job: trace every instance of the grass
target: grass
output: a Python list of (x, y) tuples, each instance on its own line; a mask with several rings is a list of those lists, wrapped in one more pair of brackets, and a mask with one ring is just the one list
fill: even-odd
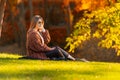
[(118, 63), (114, 63), (96, 62), (91, 62), (85, 63), (87, 62), (73, 61), (51, 61), (43, 60), (45, 61), (37, 60), (29, 60), (17, 59), (21, 56), (18, 55), (2, 54), (0, 54), (0, 80), (114, 80), (120, 80), (120, 64)]

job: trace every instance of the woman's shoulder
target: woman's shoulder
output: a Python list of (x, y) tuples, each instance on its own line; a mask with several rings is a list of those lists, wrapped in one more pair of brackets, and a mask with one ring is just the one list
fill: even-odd
[(37, 31), (33, 30), (31, 30), (27, 32), (29, 33), (27, 34), (37, 34)]
[(30, 36), (36, 37), (34, 36), (37, 35), (37, 31), (33, 30), (29, 31), (27, 34)]

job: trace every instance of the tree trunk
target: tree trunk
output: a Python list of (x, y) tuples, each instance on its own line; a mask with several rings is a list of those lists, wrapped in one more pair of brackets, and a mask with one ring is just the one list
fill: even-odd
[(4, 14), (4, 12), (6, 4), (6, 0), (0, 0), (0, 38), (1, 36), (2, 26)]
[(17, 20), (15, 20), (15, 16), (13, 15), (14, 13), (12, 10), (13, 5), (10, 5), (10, 1), (9, 3), (10, 0), (7, 1), (8, 7), (8, 9), (10, 13), (10, 21), (12, 25), (13, 33), (15, 40), (15, 41), (18, 45), (19, 46), (20, 46), (19, 42), (20, 44), (20, 40), (18, 32), (16, 27), (18, 26), (14, 26), (16, 25), (13, 23), (17, 23)]
[(71, 14), (72, 16), (71, 11), (69, 3), (69, 0), (66, 0), (65, 8), (66, 10), (66, 14), (67, 12), (66, 16), (68, 20), (67, 19), (67, 24), (66, 28), (67, 32), (67, 36), (69, 36), (71, 32), (72, 24), (72, 19)]
[(17, 23), (19, 28), (20, 42), (20, 46), (22, 49), (23, 50), (23, 54), (27, 53), (26, 52), (26, 31), (25, 18), (25, 11), (23, 2), (22, 1), (19, 5), (18, 3), (18, 9), (20, 12), (18, 15), (18, 22)]
[(45, 25), (44, 23), (45, 27), (49, 28), (49, 16), (48, 9), (47, 0), (44, 0), (44, 5), (45, 17)]
[(33, 16), (33, 11), (32, 0), (28, 0), (29, 4), (30, 16), (30, 22)]

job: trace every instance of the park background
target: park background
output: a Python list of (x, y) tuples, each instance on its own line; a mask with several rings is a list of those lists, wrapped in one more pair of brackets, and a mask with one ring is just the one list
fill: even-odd
[[(117, 3), (119, 3), (119, 0), (5, 0), (6, 2), (6, 6), (2, 8), (4, 8), (4, 16), (3, 20), (1, 36), (0, 41), (0, 51), (1, 53), (5, 53), (25, 55), (26, 53), (25, 45), (26, 41), (26, 33), (30, 25), (31, 17), (37, 14), (42, 16), (45, 21), (45, 28), (49, 30), (52, 39), (50, 44), (50, 46), (54, 46), (58, 45), (63, 48), (65, 48), (66, 44), (67, 37), (69, 37), (74, 30), (74, 26), (84, 17), (84, 14), (87, 10), (87, 13), (91, 14), (93, 11), (100, 10), (104, 10), (105, 8), (110, 6), (110, 7)], [(82, 47), (80, 46), (76, 47), (74, 52), (70, 52), (74, 57), (83, 58), (84, 58), (91, 61), (103, 61), (118, 62), (120, 61), (120, 57), (118, 56), (115, 48), (108, 47), (110, 48), (102, 47), (98, 46), (98, 44), (99, 40), (95, 38), (92, 38), (88, 40), (82, 42)], [(94, 31), (96, 31), (96, 27), (94, 26), (93, 26), (90, 28)], [(69, 47), (66, 49), (64, 50), (69, 51)], [(83, 30), (79, 30), (80, 33)]]
[[(0, 80), (120, 80), (120, 66), (119, 61), (120, 63), (120, 0), (0, 0)], [(80, 59), (77, 61), (63, 60), (43, 60), (25, 59), (21, 59), (26, 53), (25, 42), (26, 44), (26, 33), (30, 25), (31, 18), (36, 14), (42, 16), (45, 21), (45, 28), (49, 30), (52, 40), (49, 46), (54, 46), (58, 45), (63, 48), (75, 57), (77, 57)]]

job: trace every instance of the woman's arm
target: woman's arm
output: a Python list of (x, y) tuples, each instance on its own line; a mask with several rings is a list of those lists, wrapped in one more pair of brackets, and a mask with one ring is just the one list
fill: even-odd
[(37, 51), (50, 51), (52, 49), (45, 44), (43, 46), (40, 36), (39, 38), (39, 34), (37, 32), (33, 32), (35, 33), (31, 33), (33, 34), (29, 36), (30, 38), (30, 42), (29, 40), (30, 46), (29, 46), (32, 50)]

